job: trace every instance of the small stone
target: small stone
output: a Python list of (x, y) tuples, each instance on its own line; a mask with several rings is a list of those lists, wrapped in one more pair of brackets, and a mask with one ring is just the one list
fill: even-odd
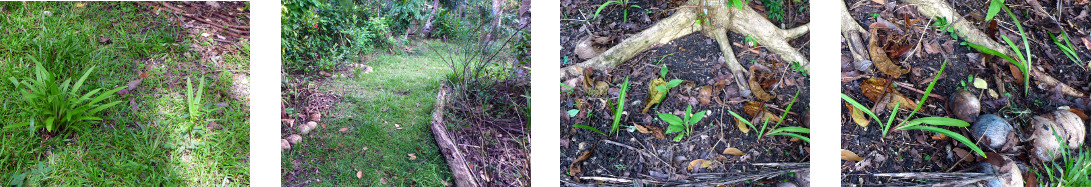
[(296, 134), (293, 134), (288, 137), (287, 138), (288, 142), (292, 144), (299, 144), (297, 143), (301, 142), (302, 138), (300, 135)]
[(310, 122), (309, 122), (305, 125), (299, 126), (298, 130), (300, 131), (300, 134), (304, 134), (305, 135), (307, 134), (317, 127), (317, 123), (313, 121), (312, 121)]
[(282, 150), (290, 150), (291, 148), (291, 146), (288, 140), (283, 139), (281, 140)]
[(1007, 141), (1008, 134), (1013, 132), (1013, 127), (1004, 119), (996, 115), (990, 114), (985, 114), (978, 117), (971, 127), (972, 134), (975, 140), (978, 139), (987, 140), (989, 144), (986, 145), (994, 149), (1000, 149)]

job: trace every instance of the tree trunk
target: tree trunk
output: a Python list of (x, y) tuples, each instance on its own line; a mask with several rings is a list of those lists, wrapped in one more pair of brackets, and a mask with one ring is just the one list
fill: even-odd
[(431, 36), (431, 32), (433, 31), (434, 27), (434, 22), (436, 15), (437, 11), (440, 7), (439, 6), (439, 0), (433, 0), (433, 5), (432, 3), (431, 11), (428, 18), (423, 26), (421, 36), (424, 38), (430, 38)]

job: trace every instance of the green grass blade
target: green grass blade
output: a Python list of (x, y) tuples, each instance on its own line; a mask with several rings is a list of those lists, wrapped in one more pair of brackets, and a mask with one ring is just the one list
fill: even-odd
[(895, 105), (893, 109), (892, 110), (887, 122), (883, 124), (882, 128), (882, 137), (886, 137), (886, 135), (891, 127), (893, 120), (896, 118), (897, 114), (897, 110), (898, 110), (900, 106), (900, 102), (895, 102)]
[(777, 133), (781, 132), (785, 132), (804, 133), (810, 133), (810, 129), (801, 127), (785, 127), (781, 128), (775, 129), (769, 132), (769, 134)]
[(622, 114), (624, 110), (626, 94), (629, 88), (629, 77), (626, 77), (623, 83), (620, 91), (618, 100), (617, 104), (617, 108), (614, 113), (614, 119), (611, 128), (611, 133), (614, 134), (618, 132), (619, 125)]
[(842, 92), (841, 96), (843, 100), (844, 100), (854, 107), (868, 114), (877, 122), (881, 121), (872, 111), (856, 101), (847, 95), (843, 93)]
[(772, 133), (771, 136), (774, 135), (788, 136), (797, 138), (804, 141), (808, 143), (810, 143), (808, 137), (797, 134), (791, 133)]
[(966, 137), (952, 131), (941, 128), (928, 126), (921, 126), (917, 126), (903, 127), (904, 130), (921, 130), (933, 132), (943, 134), (948, 136), (962, 143), (973, 150), (978, 154), (983, 157), (988, 157), (984, 153), (981, 148), (980, 148)]
[(77, 91), (81, 88), (83, 84), (86, 79), (90, 74), (90, 73), (97, 67), (93, 66), (92, 67), (85, 71), (85, 72), (76, 82), (72, 88), (72, 91), (76, 92)]
[(918, 104), (906, 119), (911, 119), (920, 108), (922, 107), (929, 96), (939, 78), (939, 77), (943, 72), (945, 68), (947, 60), (946, 59), (941, 63), (941, 67), (936, 74), (933, 79), (933, 80), (928, 86), (925, 91), (922, 95), (922, 97), (918, 103)]
[(595, 12), (592, 18), (590, 19), (594, 19), (597, 18), (597, 17), (604, 8), (611, 4), (617, 3), (620, 4), (620, 1), (608, 1), (603, 4), (599, 6), (599, 7)]
[(962, 120), (952, 118), (942, 117), (925, 117), (921, 118), (918, 118), (905, 123), (902, 128), (909, 126), (915, 126), (921, 124), (926, 124), (943, 126), (960, 127), (967, 127), (971, 125), (967, 122)]
[(607, 134), (602, 131), (590, 126), (579, 124), (575, 124), (574, 127), (590, 130), (603, 135), (605, 135)]

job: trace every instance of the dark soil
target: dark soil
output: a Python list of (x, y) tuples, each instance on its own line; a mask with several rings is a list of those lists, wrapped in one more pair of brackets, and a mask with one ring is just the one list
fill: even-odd
[[(595, 69), (591, 77), (595, 81), (606, 81), (609, 85), (608, 93), (598, 96), (590, 95), (589, 89), (576, 82), (575, 91), (561, 93), (561, 181), (568, 185), (593, 184), (599, 181), (581, 180), (577, 178), (591, 176), (666, 182), (658, 184), (688, 184), (729, 179), (739, 175), (769, 172), (769, 168), (754, 166), (753, 163), (806, 163), (809, 159), (809, 145), (803, 141), (781, 136), (763, 137), (758, 141), (756, 130), (752, 130), (747, 134), (740, 131), (734, 119), (727, 111), (733, 111), (745, 117), (750, 117), (742, 111), (743, 102), (756, 101), (740, 94), (722, 58), (723, 54), (714, 40), (701, 34), (692, 34), (673, 41), (669, 44), (652, 48), (616, 68), (603, 70)], [(744, 67), (759, 64), (772, 70), (776, 81), (768, 90), (775, 92), (776, 98), (764, 103), (772, 113), (780, 116), (798, 90), (799, 95), (781, 127), (788, 126), (808, 127), (809, 78), (791, 68), (777, 56), (761, 48), (751, 50), (743, 44), (745, 36), (729, 33), (735, 45), (733, 49)], [(657, 113), (670, 113), (680, 116), (691, 105), (694, 112), (707, 110), (712, 112), (692, 127), (692, 133), (679, 142), (671, 141), (677, 134), (666, 134), (666, 139), (658, 139), (651, 134), (626, 131), (624, 126), (643, 125), (666, 130), (668, 125), (657, 118)], [(663, 102), (642, 113), (648, 93), (650, 81), (658, 77), (663, 64), (670, 69), (665, 80), (676, 79), (686, 80), (680, 86), (671, 89)], [(562, 20), (562, 56), (568, 56), (568, 65), (580, 61), (571, 50), (576, 40), (588, 34), (569, 27), (579, 27), (583, 30), (593, 28), (612, 28), (596, 21), (586, 24), (581, 21), (566, 21)], [(620, 121), (621, 128), (616, 136), (605, 136), (588, 130), (572, 127), (576, 124), (588, 125), (609, 133), (621, 86), (627, 76), (631, 85), (626, 95), (625, 108)], [(562, 1), (562, 12), (570, 16), (574, 13), (594, 11), (601, 2), (593, 1), (577, 6), (574, 0), (568, 7)], [(699, 89), (725, 79), (728, 83), (711, 97), (708, 104), (700, 102)], [(739, 185), (770, 185), (786, 181), (805, 183), (791, 178), (802, 175), (792, 173)], [(714, 162), (712, 167), (687, 171), (688, 164), (695, 159), (704, 159)], [(593, 150), (590, 159), (580, 163), (581, 172), (575, 173), (568, 168), (581, 154)], [(804, 36), (791, 42), (805, 54), (808, 38)], [(744, 152), (744, 156), (721, 154), (727, 148), (736, 148)], [(804, 20), (799, 24), (806, 23), (806, 13), (800, 13), (792, 20)], [(570, 117), (567, 110), (582, 109), (575, 117)], [(646, 29), (652, 22), (636, 27)], [(655, 18), (660, 19), (670, 15), (665, 14)], [(675, 6), (683, 2), (668, 3)], [(608, 15), (602, 19), (612, 19)]]
[[(904, 67), (910, 67), (912, 72), (892, 80), (899, 83), (897, 90), (910, 99), (919, 101), (923, 94), (904, 87), (911, 87), (921, 91), (925, 90), (943, 61), (948, 61), (931, 94), (946, 97), (961, 89), (967, 89), (981, 100), (982, 106), (981, 114), (995, 114), (1005, 118), (1016, 127), (1016, 135), (1024, 140), (1030, 136), (1031, 128), (1026, 125), (1032, 116), (1048, 113), (1061, 107), (1069, 107), (1086, 112), (1088, 98), (1075, 98), (1062, 95), (1058, 89), (1041, 84), (1032, 78), (1029, 93), (1024, 94), (1021, 77), (1014, 77), (1009, 69), (1008, 62), (996, 57), (988, 57), (959, 44), (962, 40), (954, 40), (947, 32), (939, 32), (929, 27), (928, 18), (919, 16), (914, 6), (899, 3), (877, 4), (871, 1), (846, 0), (850, 12), (860, 25), (866, 29), (877, 20), (872, 17), (874, 13), (906, 30), (909, 45), (932, 45), (939, 46), (941, 50), (930, 52), (922, 47), (918, 50), (910, 49), (908, 55), (890, 58)], [(892, 131), (886, 138), (881, 138), (881, 128), (874, 121), (866, 128), (858, 125), (852, 120), (847, 107), (842, 105), (842, 148), (852, 151), (864, 158), (862, 162), (842, 161), (842, 182), (848, 184), (881, 185), (928, 184), (923, 182), (870, 176), (875, 173), (925, 172), (977, 172), (976, 164), (981, 157), (963, 159), (955, 154), (954, 149), (971, 150), (965, 146), (949, 138), (933, 138), (935, 133), (923, 131)], [(1015, 3), (1009, 2), (1009, 6), (1022, 22), (1028, 34), (1035, 60), (1033, 66), (1069, 85), (1086, 92), (1090, 73), (1065, 57), (1049, 38), (1044, 20), (1035, 15), (1028, 15), (1029, 6), (1022, 2)], [(861, 94), (860, 83), (869, 78), (889, 79), (889, 75), (879, 73), (873, 68), (874, 73), (865, 73), (854, 70), (847, 46), (842, 42), (842, 92), (869, 107), (876, 105)], [(948, 18), (948, 21), (970, 21), (987, 33), (987, 24), (982, 24), (987, 6), (986, 1), (963, 2), (955, 1), (951, 5), (967, 18)], [(1084, 29), (1089, 22), (1085, 19), (1070, 19), (1071, 25), (1063, 25), (1082, 59), (1091, 58), (1083, 41), (1089, 37)], [(935, 116), (956, 118), (948, 109), (947, 98), (931, 97), (919, 111), (918, 116)], [(1032, 175), (1025, 168), (1041, 169), (1040, 164), (1031, 162), (1026, 154), (1028, 146), (1007, 151), (992, 150), (984, 147), (985, 152), (992, 152), (1011, 157), (1024, 168), (1023, 176)], [(1010, 18), (1002, 12), (994, 18), (1000, 21), (999, 32), (1014, 40), (1019, 38), (1018, 33)], [(989, 89), (997, 92), (997, 97), (990, 96), (989, 90), (974, 88), (970, 76), (987, 80)], [(1040, 1), (1052, 14), (1058, 2)], [(967, 128), (945, 128), (971, 138)], [(1065, 5), (1075, 11), (1072, 18), (1087, 6)], [(905, 27), (906, 19), (920, 19), (915, 24)], [(901, 110), (899, 117), (906, 117), (909, 111)], [(890, 114), (881, 114), (880, 119), (887, 119)], [(1022, 47), (1021, 41), (1015, 44)]]
[[(519, 80), (530, 80), (526, 77), (496, 83), (483, 90), (487, 97), (477, 97), (473, 95), (452, 96), (444, 110), (451, 137), (465, 156), (467, 164), (479, 184), (490, 186), (530, 186), (530, 166), (529, 157), (530, 153), (529, 106), (522, 105), (530, 102), (528, 98), (522, 95), (529, 95), (529, 82)], [(481, 110), (486, 106), (493, 106), (493, 109)]]

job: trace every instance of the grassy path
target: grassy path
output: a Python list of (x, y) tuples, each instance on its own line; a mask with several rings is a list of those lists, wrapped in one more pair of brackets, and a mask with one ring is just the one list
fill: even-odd
[[(283, 167), (288, 170), (309, 171), (297, 181), (309, 181), (313, 184), (320, 180), (322, 185), (354, 186), (368, 185), (423, 186), (440, 186), (451, 183), (452, 179), (448, 168), (436, 145), (429, 127), (439, 84), (448, 72), (446, 66), (433, 51), (406, 54), (375, 54), (372, 61), (366, 63), (375, 70), (366, 74), (358, 74), (354, 77), (333, 79), (328, 81), (328, 85), (321, 85), (319, 90), (341, 96), (341, 102), (331, 106), (331, 111), (323, 111), (324, 120), (319, 124), (326, 125), (305, 136), (302, 142), (285, 153)], [(435, 45), (441, 47), (447, 45), (439, 42), (430, 42), (425, 45)], [(429, 47), (417, 47), (422, 50)], [(340, 132), (343, 127), (346, 131)]]

